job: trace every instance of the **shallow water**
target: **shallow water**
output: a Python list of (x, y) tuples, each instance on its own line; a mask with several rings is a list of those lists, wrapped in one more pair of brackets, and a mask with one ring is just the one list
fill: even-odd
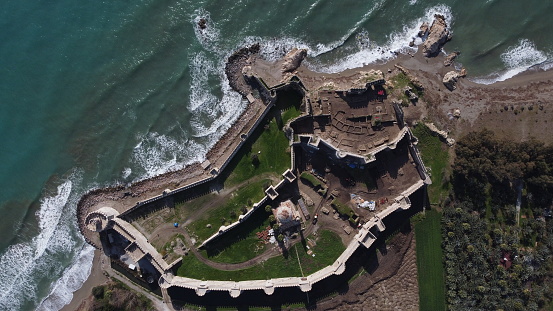
[[(295, 1), (179, 1), (159, 0), (123, 2), (111, 1), (24, 1), (6, 0), (0, 13), (0, 65), (0, 132), (3, 138), (0, 150), (0, 237), (0, 280), (3, 290), (0, 294), (0, 310), (58, 309), (70, 300), (72, 290), (78, 288), (87, 275), (93, 253), (79, 236), (74, 219), (76, 201), (89, 189), (117, 183), (125, 183), (159, 174), (202, 159), (207, 151), (242, 111), (246, 103), (230, 90), (223, 73), (224, 61), (233, 50), (246, 44), (260, 41), (265, 58), (276, 59), (292, 46), (307, 47), (309, 52), (308, 66), (321, 71), (334, 72), (393, 57), (391, 51), (405, 49), (423, 20), (430, 21), (434, 13), (444, 14), (452, 27), (454, 39), (445, 46), (447, 51), (461, 50), (460, 60), (474, 80), (485, 83), (507, 78), (532, 66), (552, 59), (553, 43), (552, 22), (553, 2), (532, 0), (521, 2), (504, 0), (472, 1), (373, 0), (364, 2), (320, 0), (307, 2)], [(208, 32), (199, 32), (195, 24), (202, 17), (208, 19)]]

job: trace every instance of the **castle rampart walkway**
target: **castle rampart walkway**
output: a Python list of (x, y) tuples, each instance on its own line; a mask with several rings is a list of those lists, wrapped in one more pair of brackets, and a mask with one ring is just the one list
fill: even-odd
[(297, 277), (279, 278), (267, 280), (231, 281), (200, 280), (183, 277), (175, 276), (170, 273), (163, 274), (159, 281), (161, 288), (168, 288), (172, 286), (176, 286), (195, 290), (197, 295), (202, 296), (209, 290), (218, 291), (228, 291), (231, 297), (238, 297), (242, 291), (249, 290), (263, 290), (267, 295), (271, 295), (276, 287), (298, 287), (305, 292), (311, 290), (313, 284), (322, 280), (332, 275), (340, 275), (346, 270), (346, 263), (356, 250), (362, 245), (368, 249), (377, 239), (371, 231), (374, 227), (379, 232), (385, 231), (385, 227), (382, 220), (395, 211), (400, 209), (405, 210), (410, 208), (411, 204), (408, 196), (425, 185), (424, 181), (420, 180), (394, 199), (394, 203), (387, 208), (376, 215), (364, 225), (345, 250), (333, 264), (305, 277)]

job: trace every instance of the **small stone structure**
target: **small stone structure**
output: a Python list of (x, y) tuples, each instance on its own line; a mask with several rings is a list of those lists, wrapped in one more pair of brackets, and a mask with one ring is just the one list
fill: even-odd
[(273, 210), (274, 215), (278, 223), (281, 227), (286, 226), (290, 223), (295, 222), (299, 222), (300, 216), (297, 210), (294, 205), (290, 200), (286, 200), (280, 204), (277, 208)]
[(86, 226), (88, 230), (96, 232), (101, 232), (107, 230), (113, 226), (114, 218), (120, 214), (116, 210), (110, 207), (102, 207), (95, 211), (88, 214), (86, 218)]

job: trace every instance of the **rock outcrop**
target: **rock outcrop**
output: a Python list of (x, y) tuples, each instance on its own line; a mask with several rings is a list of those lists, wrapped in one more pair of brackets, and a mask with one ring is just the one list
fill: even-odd
[[(249, 47), (242, 48), (237, 51), (230, 56), (227, 61), (225, 68), (225, 73), (227, 76), (229, 81), (229, 85), (236, 91), (244, 96), (251, 92), (251, 88), (246, 82), (244, 78), (244, 71), (252, 70), (249, 66), (249, 58), (253, 55), (259, 53), (260, 47), (257, 43)], [(248, 67), (245, 69), (243, 68)]]
[[(446, 23), (444, 16), (436, 14), (433, 22), (428, 33), (428, 37), (424, 42), (422, 47), (424, 55), (427, 57), (435, 56), (439, 52), (441, 48), (447, 41), (451, 39), (451, 36)], [(421, 25), (421, 32), (423, 28)]]
[(429, 26), (427, 22), (423, 22), (419, 29), (418, 36), (422, 38), (428, 35), (429, 27)]
[(451, 91), (453, 91), (455, 88), (456, 90), (456, 84), (459, 78), (460, 78), (460, 74), (456, 71), (448, 71), (444, 76), (442, 81), (445, 86)]
[(443, 130), (439, 130), (434, 124), (435, 123), (425, 123), (427, 122), (423, 123), (427, 126), (430, 131), (436, 134), (442, 138), (446, 143), (448, 146), (452, 146), (455, 144), (455, 140), (453, 138), (449, 138), (448, 136), (448, 132), (447, 132)]
[(407, 76), (407, 77), (414, 86), (419, 90), (424, 90), (424, 86), (422, 84), (409, 70), (402, 66), (397, 64), (393, 65), (400, 71)]
[(378, 80), (384, 79), (384, 76), (382, 72), (383, 71), (377, 70), (372, 69), (368, 71), (359, 71), (359, 78), (355, 80), (352, 84), (353, 89), (354, 88), (365, 88), (367, 83), (372, 82)]
[(198, 27), (203, 30), (207, 28), (207, 20), (205, 18), (201, 18), (198, 22)]
[(465, 68), (464, 67), (459, 71), (450, 71), (445, 74), (442, 81), (445, 86), (451, 91), (452, 91), (456, 88), (456, 84), (460, 78), (462, 78), (466, 77), (467, 73)]
[(284, 56), (282, 66), (282, 74), (295, 71), (301, 64), (301, 63), (305, 58), (307, 55), (307, 50), (305, 49), (300, 49), (294, 48)]
[(456, 51), (449, 54), (444, 61), (444, 66), (450, 66), (453, 62), (456, 57), (461, 53), (457, 51)]
[(455, 88), (456, 90), (456, 84), (461, 75), (459, 72), (455, 71), (448, 71), (444, 76), (442, 81), (445, 86), (451, 91), (453, 91)]

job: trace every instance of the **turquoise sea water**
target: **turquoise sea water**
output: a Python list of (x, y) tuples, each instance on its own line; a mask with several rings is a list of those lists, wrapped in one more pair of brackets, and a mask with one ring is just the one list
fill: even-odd
[[(461, 50), (460, 60), (475, 80), (484, 83), (506, 78), (533, 65), (548, 67), (553, 55), (553, 2), (536, 0), (442, 1), (405, 0), (385, 1), (291, 1), (171, 1), (167, 0), (133, 1), (25, 1), (5, 0), (0, 11), (0, 136), (0, 266), (0, 310), (57, 310), (71, 299), (71, 292), (79, 287), (87, 276), (93, 252), (79, 236), (74, 217), (76, 203), (81, 195), (91, 188), (132, 181), (156, 175), (202, 159), (207, 151), (244, 109), (245, 102), (230, 90), (223, 73), (224, 61), (234, 49), (259, 41), (264, 56), (273, 60), (295, 45), (309, 48), (308, 66), (321, 71), (334, 72), (389, 58), (392, 50), (406, 49), (422, 21), (431, 19), (434, 13), (444, 14), (452, 25), (454, 39), (446, 45), (446, 51)], [(201, 18), (208, 18), (208, 31), (199, 32), (195, 24)]]

